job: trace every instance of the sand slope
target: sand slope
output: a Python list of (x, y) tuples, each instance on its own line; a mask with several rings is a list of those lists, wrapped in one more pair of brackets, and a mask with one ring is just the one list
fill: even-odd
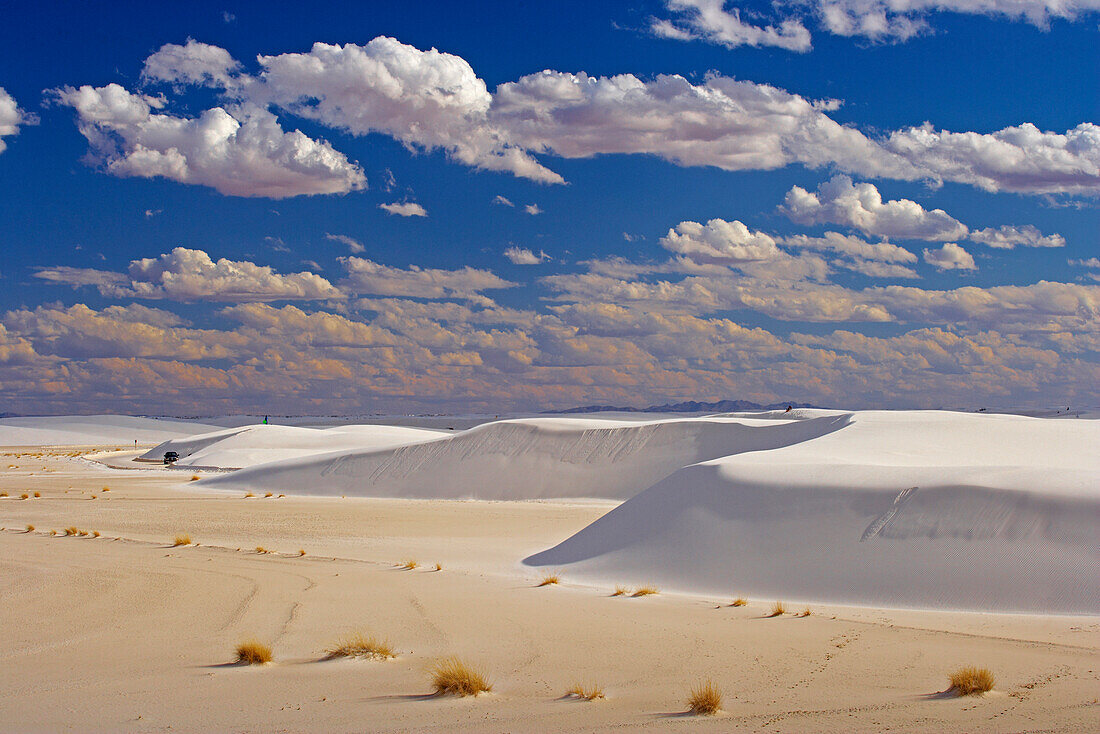
[(843, 430), (770, 451), (731, 456), (683, 468), (553, 548), (525, 559), (530, 565), (566, 567), (570, 575), (630, 582), (655, 582), (668, 588), (896, 607), (951, 608), (998, 611), (1100, 612), (1100, 422), (1068, 419), (1050, 420), (1004, 415), (976, 415), (930, 412), (858, 412)]
[(841, 429), (849, 419), (843, 415), (822, 415), (804, 420), (769, 420), (716, 417), (649, 421), (549, 418), (519, 419), (489, 423), (435, 440), (385, 449), (370, 448), (332, 453), (265, 464), (203, 481), (202, 486), (241, 490), (357, 496), (510, 500), (557, 498), (627, 499), (685, 465), (709, 459), (799, 443)]
[(56, 446), (61, 445), (80, 446), (132, 444), (135, 440), (144, 444), (216, 430), (216, 426), (187, 421), (168, 419), (110, 415), (93, 415), (89, 416), (57, 416), (8, 418), (0, 419), (0, 446)]
[(396, 426), (366, 425), (343, 426), (323, 429), (263, 424), (232, 428), (166, 441), (142, 455), (138, 460), (160, 462), (167, 451), (176, 451), (180, 457), (177, 465), (195, 467), (239, 468), (300, 456), (306, 456), (337, 451), (360, 450), (380, 450), (435, 439), (450, 434), (444, 431)]

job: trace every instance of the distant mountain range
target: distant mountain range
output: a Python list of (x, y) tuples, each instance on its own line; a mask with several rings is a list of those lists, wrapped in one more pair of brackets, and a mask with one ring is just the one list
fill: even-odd
[(789, 406), (796, 408), (811, 408), (820, 407), (809, 404), (793, 402), (786, 402), (763, 405), (743, 400), (723, 400), (714, 402), (687, 401), (683, 402), (651, 406), (643, 408), (627, 407), (604, 405), (590, 405), (561, 410), (544, 411), (544, 413), (567, 414), (605, 412), (639, 412), (668, 413), (710, 412), (716, 413), (744, 411), (769, 410), (780, 410), (785, 409)]

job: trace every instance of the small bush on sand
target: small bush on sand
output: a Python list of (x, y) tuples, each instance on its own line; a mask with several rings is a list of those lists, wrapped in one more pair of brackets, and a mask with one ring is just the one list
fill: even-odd
[(23, 493), (22, 495), (21, 493), (20, 499), (24, 500), (29, 499), (29, 495), (27, 493)]
[(264, 664), (272, 661), (273, 658), (271, 649), (267, 646), (255, 640), (248, 640), (238, 645), (236, 649), (237, 662), (250, 665)]
[(603, 688), (596, 684), (586, 687), (578, 682), (572, 686), (567, 690), (565, 696), (590, 701), (604, 698)]
[(692, 689), (688, 702), (690, 713), (697, 715), (713, 715), (720, 710), (722, 702), (722, 695), (716, 685), (709, 679)]
[(173, 541), (173, 546), (184, 546), (192, 544), (192, 540), (190, 536), (184, 533), (176, 535)]
[(261, 554), (266, 554), (270, 552), (269, 550), (262, 546), (257, 546), (255, 549), (256, 553)]
[(243, 496), (246, 498), (251, 498), (255, 497), (254, 493), (250, 492), (248, 492)]
[(298, 554), (300, 557), (306, 555), (306, 551), (303, 549), (299, 549)]
[(538, 587), (542, 587), (550, 585), (555, 585), (560, 583), (560, 578), (558, 574), (554, 573), (550, 573), (543, 576), (541, 580), (537, 585)]
[(100, 537), (101, 537), (101, 533), (98, 531), (93, 531), (92, 534), (92, 536), (97, 538)]
[(34, 532), (35, 528), (35, 526), (31, 524), (27, 524), (29, 525), (26, 525), (26, 532), (31, 533), (29, 532)]
[(273, 493), (271, 492), (267, 492), (264, 496), (265, 498), (269, 498), (273, 497)]
[(992, 690), (995, 682), (992, 673), (986, 668), (967, 667), (958, 670), (951, 674), (949, 678), (952, 690), (961, 696), (980, 694)]
[(630, 595), (631, 589), (628, 587), (617, 585), (611, 596), (625, 596)]
[(734, 607), (742, 607), (747, 605), (748, 601), (743, 597), (739, 597), (733, 600), (729, 606)]
[(771, 611), (768, 616), (771, 617), (777, 617), (785, 614), (787, 610), (783, 602), (777, 601), (773, 606)]
[(79, 529), (74, 526), (71, 526), (64, 529), (64, 534), (67, 536), (75, 536), (79, 534)]
[(190, 481), (196, 481), (201, 479), (200, 475), (195, 474), (191, 476)]
[(39, 498), (41, 497), (41, 493), (39, 491), (35, 491), (33, 494), (34, 499), (35, 498)]
[(441, 564), (437, 562), (437, 563), (434, 564), (434, 570), (436, 571), (440, 571), (444, 570)]
[(492, 688), (481, 672), (468, 665), (456, 657), (450, 657), (437, 662), (432, 669), (432, 680), (435, 693), (439, 695), (477, 696), (480, 692), (488, 692)]
[(7, 492), (5, 490), (4, 492), (0, 492), (0, 497), (5, 498), (9, 496)]
[(416, 569), (419, 565), (418, 561), (413, 559), (409, 559), (404, 561), (400, 564), (400, 568), (407, 570), (412, 570)]
[(808, 607), (807, 607), (797, 616), (802, 617), (806, 617), (811, 616), (812, 612), (812, 610)]
[(659, 590), (656, 586), (650, 585), (645, 585), (635, 590), (631, 596), (634, 597), (641, 597), (658, 594)]
[(341, 657), (359, 657), (375, 659), (387, 659), (395, 657), (395, 653), (388, 641), (380, 640), (374, 637), (360, 633), (355, 633), (325, 650), (326, 658), (331, 659)]
[(102, 490), (102, 492), (106, 493), (111, 491), (109, 487), (103, 487)]

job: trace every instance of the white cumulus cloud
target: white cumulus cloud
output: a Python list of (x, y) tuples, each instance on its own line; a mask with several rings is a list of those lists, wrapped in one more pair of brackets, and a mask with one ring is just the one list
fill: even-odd
[(185, 118), (157, 112), (165, 106), (164, 99), (131, 93), (115, 83), (102, 87), (66, 87), (55, 92), (57, 100), (76, 109), (81, 133), (88, 139), (93, 157), (114, 175), (149, 178), (162, 177), (179, 182), (209, 186), (224, 194), (247, 197), (283, 198), (301, 195), (341, 193), (364, 188), (367, 183), (361, 169), (325, 142), (312, 139), (298, 131), (284, 132), (272, 112), (253, 106), (237, 108), (231, 112), (219, 106), (205, 111), (197, 118)]
[(659, 240), (662, 246), (671, 251), (685, 256), (697, 262), (721, 263), (742, 262), (773, 259), (780, 254), (774, 239), (766, 233), (751, 230), (739, 220), (729, 221), (715, 218), (704, 225), (693, 221), (682, 221)]
[(969, 253), (957, 244), (949, 242), (937, 249), (923, 249), (923, 255), (924, 261), (941, 271), (952, 270), (976, 270), (977, 267), (973, 258)]
[(456, 298), (484, 302), (489, 301), (481, 292), (487, 290), (509, 288), (518, 285), (501, 278), (490, 271), (469, 267), (453, 270), (420, 267), (412, 264), (407, 270), (389, 266), (364, 258), (350, 256), (339, 259), (348, 271), (348, 278), (340, 285), (350, 292), (389, 296), (402, 296), (426, 298)]
[(397, 215), (405, 217), (427, 217), (427, 212), (425, 208), (418, 203), (412, 202), (395, 202), (393, 203), (384, 203), (379, 205), (379, 208), (384, 210), (392, 215)]
[(1006, 225), (996, 228), (988, 228), (972, 231), (968, 237), (971, 241), (1000, 249), (1012, 249), (1017, 246), (1032, 247), (1063, 247), (1066, 243), (1065, 239), (1061, 234), (1044, 235), (1034, 225), (1027, 225), (1020, 227)]
[(25, 122), (25, 116), (14, 99), (4, 88), (0, 87), (0, 154), (6, 149), (5, 136), (14, 136), (18, 134), (20, 125)]
[(800, 52), (809, 51), (812, 45), (810, 33), (800, 20), (795, 18), (782, 19), (777, 25), (760, 26), (744, 22), (741, 18), (739, 9), (735, 7), (726, 8), (727, 0), (667, 0), (667, 8), (680, 14), (679, 23), (664, 19), (653, 19), (650, 29), (657, 35), (678, 40), (691, 40), (700, 39), (730, 48), (745, 46), (756, 47), (769, 46)]
[(796, 185), (787, 193), (781, 210), (794, 221), (804, 224), (831, 223), (851, 227), (872, 236), (941, 241), (964, 238), (969, 228), (940, 209), (926, 210), (918, 203), (905, 199), (883, 201), (881, 194), (873, 184), (865, 183), (854, 184), (850, 177), (838, 175), (820, 185), (816, 192), (810, 192)]
[(540, 250), (538, 254), (527, 248), (521, 248), (513, 246), (508, 248), (504, 251), (504, 256), (514, 264), (519, 265), (537, 265), (550, 258), (545, 252)]

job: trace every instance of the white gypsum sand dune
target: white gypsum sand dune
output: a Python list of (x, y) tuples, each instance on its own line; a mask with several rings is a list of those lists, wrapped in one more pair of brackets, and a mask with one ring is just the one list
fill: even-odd
[(556, 546), (526, 559), (527, 565), (560, 568), (573, 578), (655, 583), (670, 589), (699, 592), (745, 593), (751, 596), (898, 607), (1086, 613), (1100, 613), (1100, 422), (1083, 420), (915, 411), (911, 412), (857, 412), (842, 430), (774, 450), (733, 455), (681, 469)]
[(448, 431), (379, 425), (355, 425), (326, 428), (313, 428), (277, 425), (251, 425), (222, 430), (166, 441), (145, 453), (137, 460), (160, 462), (167, 451), (176, 451), (179, 455), (178, 466), (194, 467), (240, 468), (284, 459), (339, 451), (362, 450), (379, 450), (426, 441), (449, 435)]
[(825, 414), (805, 420), (764, 420), (718, 416), (641, 421), (605, 420), (593, 418), (534, 418), (493, 422), (438, 439), (386, 449), (369, 448), (349, 451), (338, 451), (260, 465), (205, 480), (200, 484), (210, 488), (332, 495), (420, 498), (464, 498), (498, 500), (566, 498), (626, 499), (687, 464), (749, 451), (759, 451), (795, 444), (841, 429), (849, 419), (844, 414)]
[(91, 415), (87, 416), (63, 416), (17, 417), (0, 419), (0, 446), (57, 446), (62, 445), (85, 446), (131, 444), (136, 440), (144, 444), (203, 433), (215, 430), (216, 426), (182, 420), (112, 415)]

